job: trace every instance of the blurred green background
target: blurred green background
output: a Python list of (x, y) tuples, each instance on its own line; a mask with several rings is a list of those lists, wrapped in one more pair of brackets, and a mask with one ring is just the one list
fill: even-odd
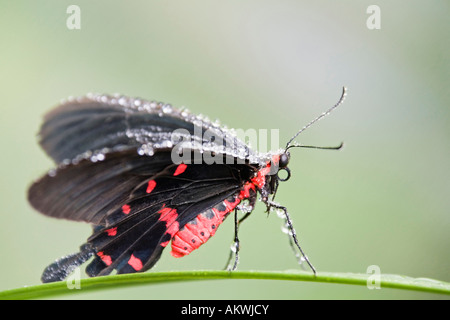
[[(43, 115), (63, 98), (94, 92), (123, 94), (172, 103), (176, 107), (185, 106), (235, 128), (280, 129), (280, 144), (289, 139), (298, 129), (337, 101), (343, 85), (348, 86), (349, 92), (345, 105), (298, 137), (303, 144), (330, 146), (345, 141), (345, 148), (339, 152), (302, 149), (292, 150), (292, 178), (280, 186), (276, 199), (289, 208), (303, 247), (318, 270), (365, 273), (369, 265), (378, 265), (382, 272), (450, 281), (450, 89), (450, 2), (442, 1), (254, 1), (23, 1), (0, 2), (1, 135), (0, 290), (38, 284), (42, 270), (57, 257), (76, 251), (92, 230), (87, 224), (51, 219), (38, 214), (27, 204), (26, 193), (29, 184), (52, 167), (51, 161), (38, 146), (36, 137)], [(444, 298), (437, 295), (388, 289), (370, 290), (364, 287), (296, 282), (257, 281), (204, 281), (128, 288), (77, 295), (73, 298), (214, 299), (413, 299)], [(286, 270), (299, 268), (281, 228), (282, 221), (274, 214), (267, 217), (260, 203), (251, 217), (240, 229), (241, 249), (240, 270)], [(222, 269), (234, 234), (232, 219), (228, 219), (213, 238), (199, 250), (182, 259), (173, 259), (167, 249), (154, 271), (204, 269)], [(66, 27), (67, 7), (76, 3), (81, 9), (81, 30), (70, 30)], [(368, 30), (366, 7), (375, 3), (381, 7), (381, 30)]]

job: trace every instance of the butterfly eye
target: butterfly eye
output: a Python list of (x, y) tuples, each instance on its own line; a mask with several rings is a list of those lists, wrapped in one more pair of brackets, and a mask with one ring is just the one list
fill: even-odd
[(282, 169), (286, 168), (289, 162), (290, 158), (289, 154), (288, 153), (284, 153), (280, 155), (279, 162), (279, 168), (283, 168)]

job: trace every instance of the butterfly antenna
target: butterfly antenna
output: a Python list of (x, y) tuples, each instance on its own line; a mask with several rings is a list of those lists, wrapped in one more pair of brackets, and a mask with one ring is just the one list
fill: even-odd
[(290, 147), (292, 142), (297, 136), (308, 128), (312, 125), (320, 120), (324, 117), (326, 116), (343, 103), (347, 94), (347, 89), (344, 85), (343, 90), (341, 96), (338, 102), (333, 106), (324, 112), (316, 118), (310, 122), (298, 131), (288, 142), (285, 149), (291, 148)]

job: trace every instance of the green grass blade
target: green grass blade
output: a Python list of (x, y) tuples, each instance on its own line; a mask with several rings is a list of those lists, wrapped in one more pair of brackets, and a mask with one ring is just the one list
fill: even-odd
[[(367, 286), (368, 281), (372, 275), (364, 274), (320, 272), (315, 276), (309, 272), (291, 271), (282, 272), (276, 271), (236, 271), (230, 272), (221, 270), (219, 271), (181, 271), (140, 273), (108, 276), (84, 279), (80, 279), (80, 290), (76, 289), (68, 289), (66, 281), (38, 285), (7, 290), (0, 292), (0, 299), (36, 299), (48, 297), (90, 292), (128, 286), (147, 285), (155, 283), (163, 283), (181, 281), (216, 280), (219, 279), (249, 279), (270, 280), (303, 281)], [(450, 295), (450, 283), (431, 279), (405, 277), (407, 276), (381, 274), (379, 283), (382, 288), (388, 288), (418, 291)]]

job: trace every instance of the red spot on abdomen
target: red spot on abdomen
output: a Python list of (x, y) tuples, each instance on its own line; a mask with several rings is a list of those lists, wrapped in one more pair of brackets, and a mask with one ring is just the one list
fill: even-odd
[[(230, 200), (225, 200), (214, 207), (200, 214), (194, 219), (188, 223), (180, 230), (175, 234), (172, 240), (172, 248), (171, 255), (177, 258), (179, 258), (189, 254), (206, 242), (214, 235), (218, 227), (226, 217), (230, 211), (232, 211), (241, 201), (240, 197), (236, 196)], [(225, 207), (224, 211), (219, 211), (219, 207)]]

